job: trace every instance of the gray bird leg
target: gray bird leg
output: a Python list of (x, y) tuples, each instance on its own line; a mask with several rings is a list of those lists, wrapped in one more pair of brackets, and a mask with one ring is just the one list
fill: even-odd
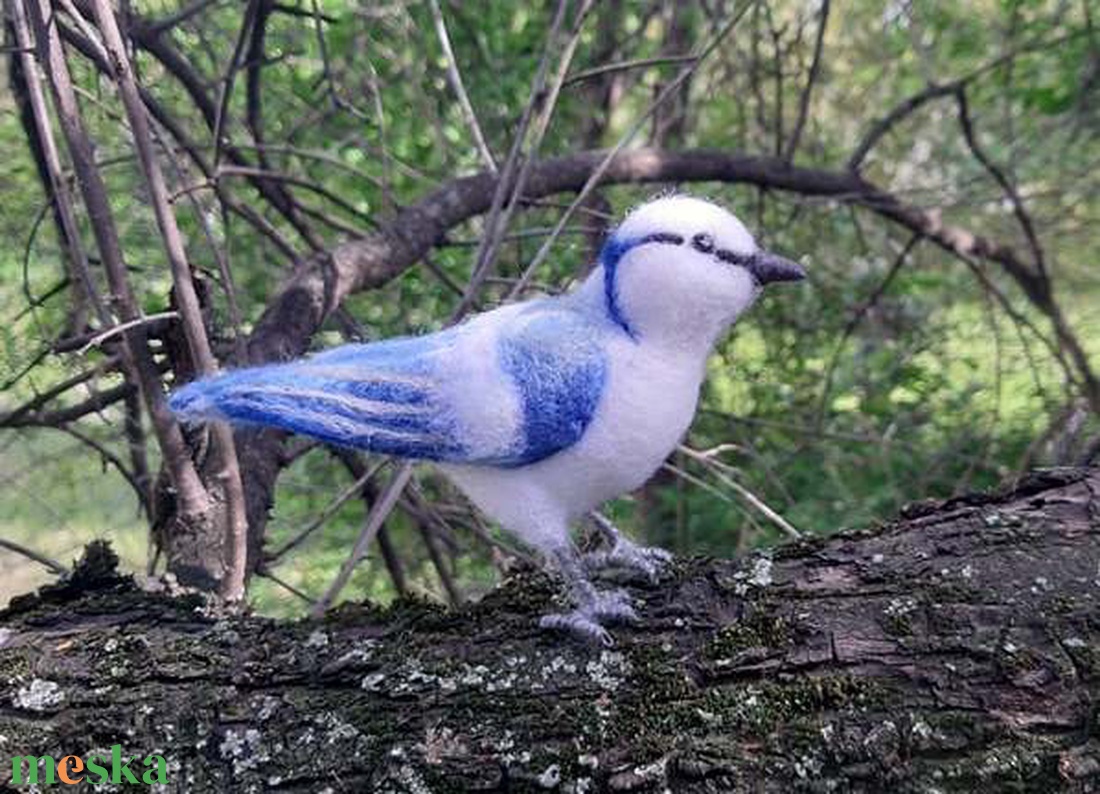
[(673, 559), (671, 553), (658, 547), (641, 546), (624, 537), (611, 521), (598, 512), (593, 511), (591, 515), (596, 525), (610, 545), (610, 549), (587, 553), (583, 558), (584, 567), (589, 570), (617, 569), (630, 571), (639, 574), (652, 581), (657, 581), (660, 570)]
[(611, 636), (603, 626), (602, 622), (628, 622), (637, 620), (637, 615), (625, 590), (598, 591), (588, 579), (572, 548), (566, 547), (554, 550), (553, 557), (560, 572), (565, 579), (576, 607), (572, 612), (545, 615), (540, 620), (540, 628), (566, 631), (589, 641), (595, 641), (607, 646), (614, 645)]

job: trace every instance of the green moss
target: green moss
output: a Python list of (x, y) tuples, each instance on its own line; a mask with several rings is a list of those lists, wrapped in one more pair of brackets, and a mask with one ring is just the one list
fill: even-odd
[(884, 614), (878, 621), (886, 634), (897, 637), (910, 636), (913, 632), (912, 622), (908, 614)]
[(712, 693), (708, 700), (730, 729), (737, 731), (757, 734), (771, 730), (780, 725), (827, 712), (862, 710), (881, 702), (881, 690), (878, 685), (860, 677), (841, 675), (807, 679), (788, 684), (766, 684), (749, 687), (741, 691), (723, 690)]
[(1084, 682), (1094, 682), (1100, 678), (1100, 649), (1095, 645), (1089, 644), (1079, 638), (1073, 637), (1062, 641), (1061, 645), (1072, 660), (1075, 669)]
[(691, 695), (695, 688), (685, 676), (682, 661), (672, 649), (665, 651), (658, 647), (650, 646), (634, 646), (628, 650), (628, 658), (636, 688), (655, 700), (661, 701), (682, 699)]
[(767, 603), (753, 603), (743, 618), (716, 631), (703, 651), (704, 658), (713, 659), (726, 659), (752, 648), (782, 648), (792, 640), (792, 625), (787, 618), (774, 614), (774, 610)]

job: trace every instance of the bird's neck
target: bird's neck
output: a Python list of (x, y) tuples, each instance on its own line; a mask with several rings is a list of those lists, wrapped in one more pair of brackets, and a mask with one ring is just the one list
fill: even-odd
[(570, 296), (577, 306), (590, 313), (602, 316), (637, 343), (681, 350), (686, 355), (705, 359), (734, 320), (727, 311), (716, 309), (703, 301), (681, 301), (672, 296), (656, 294), (622, 284), (612, 297), (607, 288), (604, 268), (599, 265)]

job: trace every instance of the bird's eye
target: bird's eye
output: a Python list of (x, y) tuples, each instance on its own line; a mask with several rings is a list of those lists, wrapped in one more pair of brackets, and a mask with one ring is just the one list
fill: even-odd
[(706, 233), (698, 233), (692, 239), (692, 246), (698, 251), (709, 254), (713, 252), (715, 247), (715, 242), (713, 237)]

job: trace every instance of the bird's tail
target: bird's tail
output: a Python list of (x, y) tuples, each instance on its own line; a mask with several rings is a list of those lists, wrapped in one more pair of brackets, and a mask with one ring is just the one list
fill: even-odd
[(429, 382), (408, 374), (348, 367), (337, 360), (317, 359), (236, 370), (184, 385), (169, 397), (169, 407), (183, 422), (194, 423), (212, 420), (230, 421), (236, 424), (271, 427), (312, 436), (328, 443), (411, 457), (437, 457), (428, 453), (439, 449), (440, 441), (430, 402)]

